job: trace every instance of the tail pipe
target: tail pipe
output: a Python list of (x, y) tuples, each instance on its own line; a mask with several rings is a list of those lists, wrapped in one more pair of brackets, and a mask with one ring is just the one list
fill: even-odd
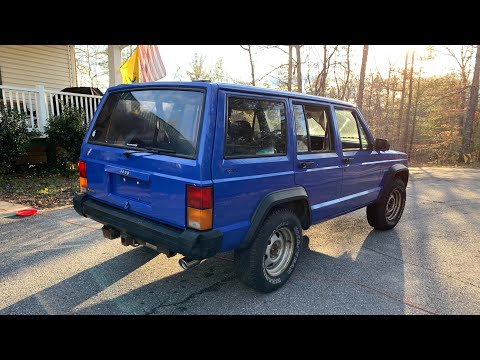
[(199, 260), (195, 260), (187, 258), (188, 257), (183, 257), (183, 258), (179, 260), (179, 265), (185, 270), (187, 270), (198, 265), (205, 260), (203, 259)]

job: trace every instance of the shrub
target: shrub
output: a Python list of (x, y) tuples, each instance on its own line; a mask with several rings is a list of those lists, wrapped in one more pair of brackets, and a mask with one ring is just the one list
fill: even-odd
[(59, 147), (60, 148), (56, 156), (55, 165), (62, 171), (74, 169), (74, 165), (78, 161), (81, 145), (87, 129), (87, 126), (84, 122), (85, 115), (83, 111), (77, 109), (72, 107), (64, 107), (60, 115), (49, 117), (48, 124), (45, 128), (45, 132), (48, 137), (48, 142), (55, 147)]
[(29, 143), (30, 135), (27, 126), (27, 115), (23, 113), (19, 113), (16, 109), (11, 109), (1, 104), (0, 109), (0, 173), (7, 173), (13, 170), (17, 158), (26, 154), (26, 148)]

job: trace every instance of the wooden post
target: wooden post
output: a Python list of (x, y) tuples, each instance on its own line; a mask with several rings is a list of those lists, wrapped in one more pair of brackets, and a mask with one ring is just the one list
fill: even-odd
[(121, 58), (121, 50), (127, 45), (108, 45), (108, 57), (109, 79), (109, 86), (113, 86), (118, 85), (122, 83), (122, 79), (120, 71), (120, 66), (122, 65)]
[(37, 105), (37, 123), (38, 129), (43, 135), (45, 124), (46, 126), (48, 116), (46, 99), (45, 94), (45, 89), (43, 84), (39, 84), (41, 85), (37, 85), (37, 89), (39, 96), (39, 102)]

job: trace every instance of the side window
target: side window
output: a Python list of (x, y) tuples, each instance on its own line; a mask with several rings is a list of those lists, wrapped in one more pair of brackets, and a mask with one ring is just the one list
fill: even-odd
[(357, 118), (358, 128), (359, 126), (360, 138), (363, 151), (369, 148), (369, 143), (363, 127), (358, 119)]
[(294, 115), (296, 127), (296, 134), (297, 152), (299, 153), (304, 152), (308, 152), (308, 136), (306, 124), (306, 120), (304, 114), (303, 105), (294, 105)]
[(304, 105), (294, 104), (294, 114), (296, 126), (297, 153), (307, 152), (330, 151), (334, 150), (331, 131), (331, 121), (328, 108), (324, 106)]
[(363, 127), (357, 118), (355, 112), (350, 110), (340, 109), (336, 109), (335, 112), (339, 130), (341, 140), (344, 151), (361, 150), (367, 150), (369, 147), (369, 143), (365, 131)]
[(282, 102), (232, 96), (228, 98), (226, 126), (225, 158), (286, 155), (286, 133), (287, 129), (286, 122), (286, 113), (285, 104)]

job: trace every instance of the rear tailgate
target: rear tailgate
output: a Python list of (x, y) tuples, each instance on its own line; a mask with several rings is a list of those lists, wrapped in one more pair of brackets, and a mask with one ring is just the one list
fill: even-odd
[(87, 134), (81, 153), (81, 160), (86, 161), (86, 166), (89, 196), (95, 199), (130, 212), (180, 228), (185, 228), (185, 196), (187, 184), (202, 185), (211, 184), (210, 158), (211, 152), (205, 152), (202, 137), (209, 139), (210, 117), (208, 112), (211, 107), (205, 106), (210, 97), (206, 88), (177, 88), (157, 86), (153, 88), (144, 85), (138, 88), (120, 87), (123, 91), (112, 91), (104, 102)]
[[(137, 214), (178, 227), (185, 227), (185, 190), (187, 184), (198, 183), (198, 168), (195, 160), (155, 154), (132, 154), (128, 158), (123, 155), (124, 149), (89, 144), (86, 146), (90, 152), (87, 162), (87, 168), (88, 190), (89, 196), (114, 206), (119, 207)], [(151, 168), (154, 163), (154, 171), (144, 170)]]

